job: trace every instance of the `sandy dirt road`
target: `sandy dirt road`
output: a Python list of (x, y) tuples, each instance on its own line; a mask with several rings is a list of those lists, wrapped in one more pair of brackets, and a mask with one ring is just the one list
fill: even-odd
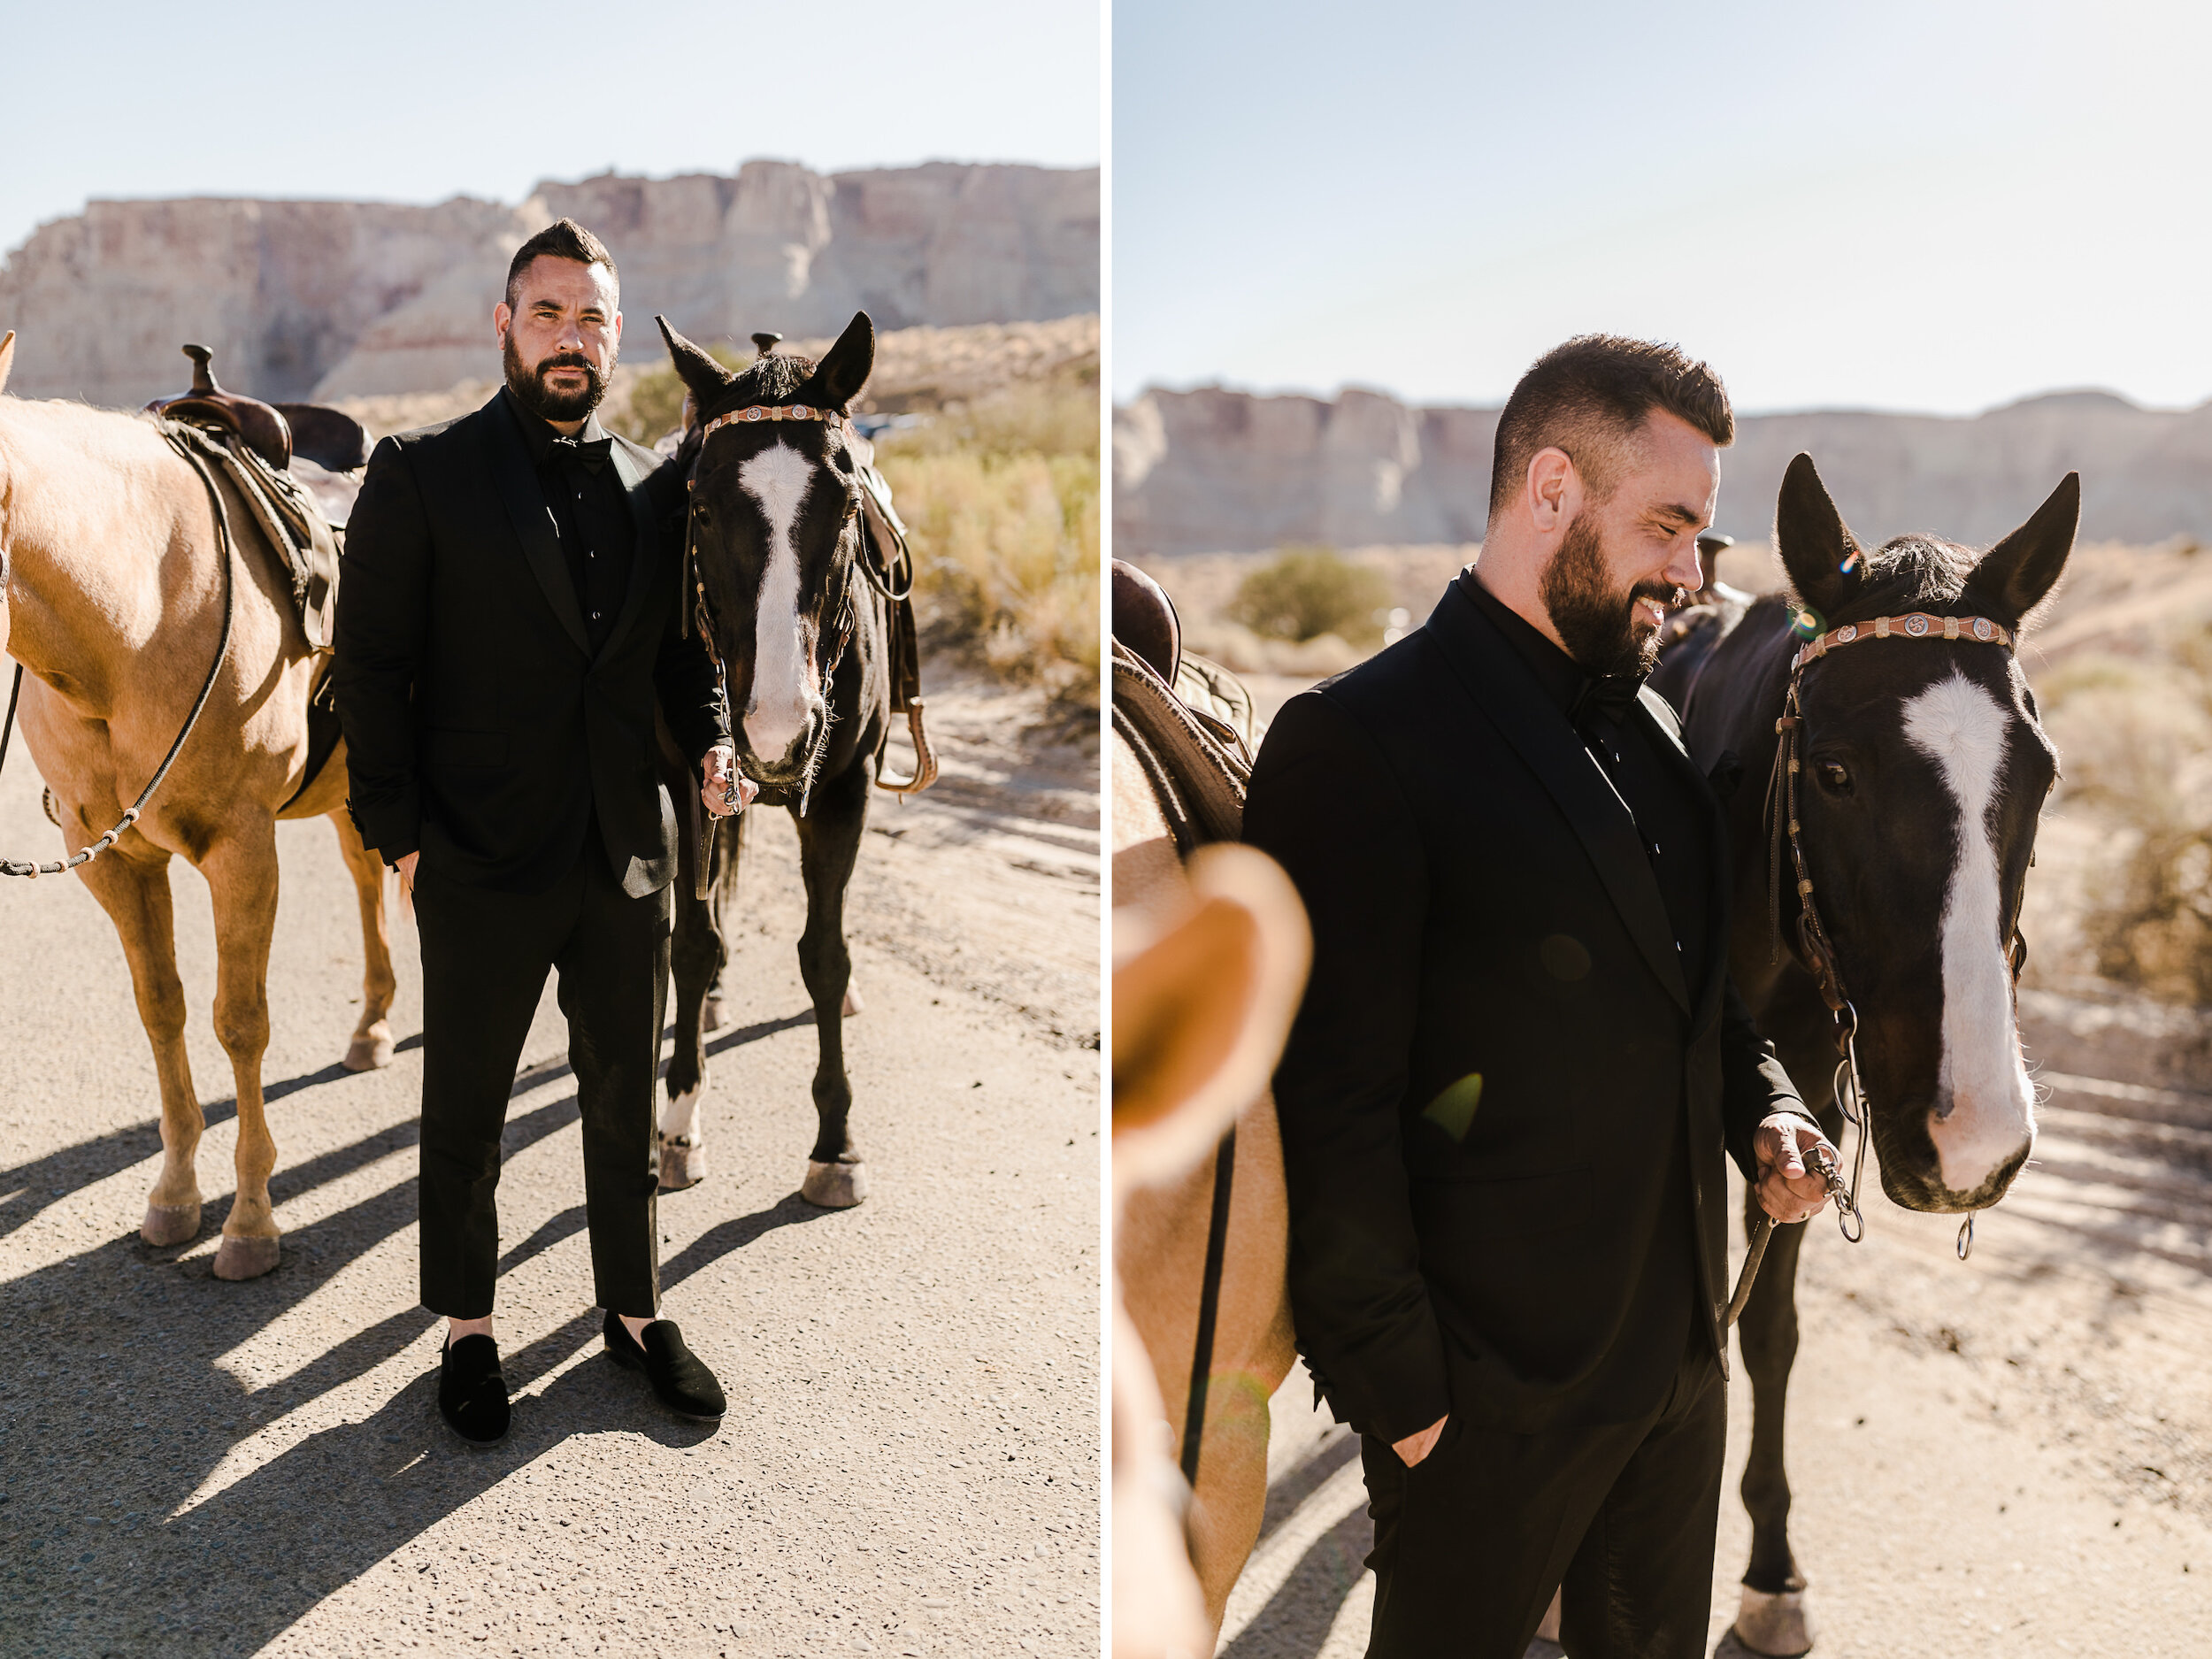
[[(1872, 1196), (1865, 1242), (1847, 1247), (1825, 1214), (1803, 1253), (1799, 1302), (1804, 1331), (1789, 1404), (1793, 1542), (1809, 1580), (1816, 1653), (1829, 1659), (1930, 1655), (2200, 1655), (2212, 1651), (2212, 1186), (2206, 1181), (2212, 1097), (2050, 1072), (2039, 1156), (2004, 1204), (1982, 1217), (1970, 1261), (1955, 1259), (1955, 1222), (1909, 1213)], [(1222, 1652), (1240, 1659), (1349, 1659), (1364, 1650), (1373, 1587), (1361, 1563), (1371, 1540), (1355, 1441), (1318, 1412), (1302, 1370), (1276, 1395), (1268, 1529), (1232, 1601)], [(1730, 1394), (1731, 1427), (1708, 1651), (1742, 1654), (1730, 1637), (1750, 1529), (1736, 1492), (1748, 1445), (1750, 1395), (1739, 1363)]]
[[(209, 1028), (213, 957), (205, 885), (180, 864), (175, 881), (195, 1078), (211, 1121), (199, 1163), (206, 1225), (188, 1248), (151, 1250), (134, 1232), (157, 1156), (153, 1071), (112, 929), (73, 879), (0, 885), (0, 1654), (1090, 1655), (1096, 1647), (1099, 1263), (1096, 751), (1021, 740), (1036, 707), (932, 664), (931, 710), (948, 765), (941, 788), (902, 807), (879, 796), (856, 879), (851, 937), (866, 1012), (847, 1028), (857, 1137), (870, 1158), (873, 1196), (854, 1211), (817, 1211), (795, 1194), (810, 1136), (814, 1034), (793, 950), (802, 918), (789, 818), (770, 813), (755, 828), (725, 1026), (710, 1041), (710, 1179), (659, 1204), (665, 1310), (724, 1379), (733, 1410), (718, 1432), (666, 1416), (603, 1356), (589, 1285), (574, 1089), (549, 987), (513, 1088), (502, 1188), (501, 1349), (518, 1403), (509, 1441), (472, 1452), (434, 1415), (434, 1323), (417, 1302), (414, 1172), (420, 1049), (410, 1041), (387, 1071), (354, 1078), (335, 1066), (356, 1013), (360, 954), (351, 894), (325, 822), (286, 826), (268, 1065), (283, 1264), (249, 1285), (215, 1282), (209, 1267), (233, 1184), (229, 1068)], [(57, 842), (19, 747), (0, 784), (0, 848), (44, 851)], [(411, 925), (399, 926), (398, 1033), (419, 1033), (419, 986)]]

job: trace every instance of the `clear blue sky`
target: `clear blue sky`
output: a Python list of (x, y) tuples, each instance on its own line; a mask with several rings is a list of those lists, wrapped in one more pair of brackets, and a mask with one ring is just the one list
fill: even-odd
[(1601, 329), (1676, 340), (1721, 369), (1740, 410), (1848, 406), (1966, 412), (2051, 388), (2101, 387), (2158, 406), (2212, 399), (2212, 7), (2169, 0), (1861, 0), (1822, 6), (1787, 0), (1537, 0), (1348, 5), (1302, 0), (1118, 0), (1114, 7), (1114, 391), (1210, 381), (1326, 392), (1351, 381), (1425, 401), (1499, 402), (1532, 357), (1572, 333)]
[(541, 178), (574, 179), (614, 168), (628, 173), (731, 173), (742, 159), (773, 156), (829, 170), (955, 158), (1089, 166), (1101, 160), (1099, 0), (657, 0), (639, 5), (553, 0), (379, 0), (376, 4), (72, 3), (7, 6), (0, 54), (5, 72), (6, 165), (0, 168), (0, 249), (17, 249), (40, 222), (78, 211), (88, 199), (216, 195), (434, 202), (459, 193), (516, 202)]

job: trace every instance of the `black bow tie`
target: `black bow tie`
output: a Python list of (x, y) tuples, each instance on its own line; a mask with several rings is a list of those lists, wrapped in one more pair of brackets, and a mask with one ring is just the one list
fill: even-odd
[(1578, 726), (1594, 717), (1610, 729), (1617, 730), (1635, 702), (1645, 680), (1642, 675), (1616, 674), (1587, 680), (1570, 710), (1570, 719)]
[(556, 458), (573, 458), (580, 461), (588, 471), (595, 475), (608, 464), (612, 443), (612, 438), (603, 438), (595, 441), (583, 441), (572, 437), (557, 434), (550, 440)]

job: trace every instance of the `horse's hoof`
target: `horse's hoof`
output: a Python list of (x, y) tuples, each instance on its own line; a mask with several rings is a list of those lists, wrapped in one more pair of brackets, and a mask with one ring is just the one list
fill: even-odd
[(357, 1073), (382, 1068), (391, 1062), (395, 1049), (393, 1040), (388, 1035), (380, 1037), (355, 1037), (342, 1062), (345, 1071)]
[(849, 984), (843, 996), (842, 1017), (849, 1018), (864, 1012), (864, 1003), (856, 985)]
[(234, 1281), (254, 1279), (270, 1272), (279, 1264), (280, 1243), (276, 1238), (241, 1237), (225, 1234), (219, 1247), (211, 1271), (217, 1279)]
[(709, 1171), (704, 1147), (696, 1143), (664, 1140), (660, 1142), (659, 1189), (663, 1191), (681, 1190), (699, 1183)]
[(710, 995), (703, 1002), (702, 1013), (703, 1029), (710, 1033), (722, 1028), (725, 1018), (722, 998), (718, 995)]
[(1739, 1617), (1731, 1632), (1746, 1651), (1770, 1659), (1792, 1659), (1809, 1653), (1814, 1645), (1801, 1590), (1775, 1594), (1762, 1593), (1747, 1586), (1742, 1589)]
[(167, 1206), (149, 1202), (141, 1228), (141, 1238), (149, 1245), (163, 1248), (186, 1243), (196, 1237), (201, 1226), (201, 1205), (197, 1202), (176, 1206)]
[(817, 1206), (834, 1209), (857, 1206), (869, 1195), (864, 1165), (858, 1161), (826, 1163), (810, 1160), (806, 1177), (800, 1190), (803, 1198)]

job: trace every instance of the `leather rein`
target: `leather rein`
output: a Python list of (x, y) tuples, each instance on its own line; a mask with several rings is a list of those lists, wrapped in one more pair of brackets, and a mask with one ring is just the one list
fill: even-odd
[[(726, 710), (731, 706), (726, 664), (713, 632), (713, 618), (696, 559), (696, 514), (687, 511), (681, 580), (692, 590), (692, 605), (679, 608), (685, 632), (695, 627), (718, 674)], [(754, 404), (717, 415), (701, 426), (699, 449), (686, 477), (687, 495), (694, 489), (708, 438), (726, 426), (772, 421), (818, 421), (832, 432), (844, 429), (847, 419), (833, 408), (797, 403), (786, 405)], [(853, 564), (887, 605), (895, 607), (910, 600), (915, 580), (911, 556), (902, 545), (885, 558), (882, 572), (870, 556), (871, 538), (866, 525), (855, 523), (857, 543)], [(921, 725), (921, 700), (914, 697), (908, 714), (918, 757), (916, 774), (907, 780), (886, 780), (884, 750), (876, 757), (876, 786), (902, 796), (926, 788), (936, 776), (936, 766)], [(857, 598), (849, 571), (838, 621), (836, 645), (819, 677), (825, 702), (857, 626)], [(825, 718), (807, 758), (797, 810), (804, 817), (814, 776), (831, 733), (831, 723)], [(856, 501), (849, 518), (859, 521), (864, 509)]]
[[(1912, 612), (1838, 626), (1807, 641), (1793, 655), (1784, 708), (1774, 726), (1778, 738), (1764, 807), (1769, 842), (1769, 915), (1772, 948), (1778, 956), (1782, 941), (1781, 869), (1786, 841), (1799, 898), (1798, 954), (1832, 1016), (1839, 1061), (1833, 1089), (1839, 1109), (1856, 1133), (1852, 1177), (1847, 1186), (1824, 1154), (1817, 1162), (1836, 1204), (1839, 1225), (1847, 1242), (1863, 1238), (1864, 1222), (1858, 1203), (1870, 1128), (1866, 1095), (1855, 1050), (1858, 1016), (1847, 991), (1836, 949), (1818, 910), (1804, 848), (1798, 795), (1802, 735), (1801, 682), (1807, 669), (1832, 651), (1870, 640), (1932, 640), (1993, 644), (2012, 650), (2016, 641), (2010, 631), (1989, 618)], [(1763, 1216), (1745, 1271), (1731, 1307), (1731, 1321), (1740, 1311), (1771, 1221)], [(2007, 955), (2016, 987), (2028, 955), (2024, 939), (2016, 924)], [(1970, 1211), (1961, 1227), (1955, 1251), (1962, 1261), (1971, 1252), (1974, 1217)]]

